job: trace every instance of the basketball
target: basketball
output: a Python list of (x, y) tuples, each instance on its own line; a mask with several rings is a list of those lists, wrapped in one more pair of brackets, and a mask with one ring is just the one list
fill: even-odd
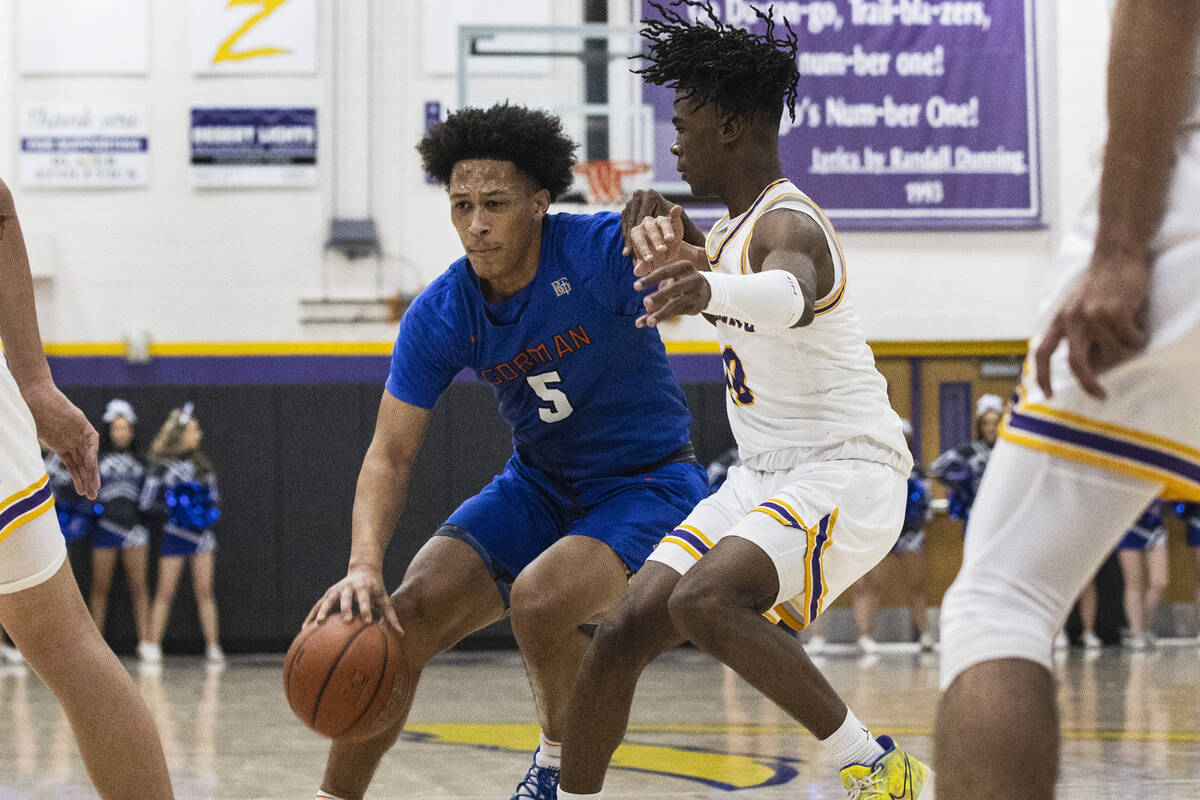
[(339, 616), (331, 616), (321, 623), (304, 626), (291, 645), (285, 658), (283, 677), (285, 694), (292, 710), (303, 723), (321, 735), (334, 739), (363, 740), (382, 732), (406, 712), (411, 701), (412, 682), (399, 634), (382, 620), (369, 624), (357, 618), (348, 623)]

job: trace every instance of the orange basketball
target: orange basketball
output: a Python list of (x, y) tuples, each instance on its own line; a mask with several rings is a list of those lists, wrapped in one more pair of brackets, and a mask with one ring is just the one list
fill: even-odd
[(319, 734), (333, 739), (362, 740), (382, 732), (402, 717), (411, 703), (413, 687), (400, 636), (392, 627), (381, 621), (368, 624), (357, 618), (347, 623), (339, 616), (331, 616), (320, 624), (306, 625), (294, 640), (286, 655), (283, 674), (284, 688), (290, 707), (300, 720)]

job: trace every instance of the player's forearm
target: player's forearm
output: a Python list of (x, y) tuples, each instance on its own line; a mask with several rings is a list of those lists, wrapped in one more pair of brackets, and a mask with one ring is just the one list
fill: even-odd
[(0, 338), (3, 342), (8, 368), (22, 390), (40, 382), (51, 380), (50, 371), (44, 355), (37, 322), (33, 286), (26, 249), (12, 199), (7, 187), (0, 183)]
[(379, 571), (382, 567), (384, 555), (404, 507), (410, 475), (410, 465), (397, 464), (369, 451), (359, 475), (352, 515), (352, 543), (349, 568)]
[(1168, 176), (1173, 165), (1175, 138), (1189, 106), (1197, 30), (1200, 25), (1200, 4), (1194, 0), (1121, 0), (1114, 16), (1108, 73), (1108, 109), (1109, 127), (1102, 172), (1097, 254), (1143, 259), (1161, 216)]
[(681, 216), (681, 220), (683, 224), (683, 240), (685, 243), (703, 248), (705, 244), (705, 236), (699, 229), (690, 219), (685, 211)]

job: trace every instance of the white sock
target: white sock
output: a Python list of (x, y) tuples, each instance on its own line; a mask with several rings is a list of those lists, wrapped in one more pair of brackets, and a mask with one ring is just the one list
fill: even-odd
[(848, 707), (846, 718), (836, 732), (822, 742), (841, 769), (853, 764), (872, 765), (885, 751), (866, 727), (862, 724)]
[(560, 786), (557, 791), (558, 800), (597, 800), (602, 797), (603, 791), (591, 794), (580, 794), (567, 792)]
[(341, 800), (343, 799), (336, 796), (323, 791), (318, 791), (315, 800)]
[(549, 741), (542, 732), (538, 735), (540, 740), (538, 752), (535, 755), (535, 762), (538, 766), (543, 768), (560, 769), (561, 765), (561, 743)]

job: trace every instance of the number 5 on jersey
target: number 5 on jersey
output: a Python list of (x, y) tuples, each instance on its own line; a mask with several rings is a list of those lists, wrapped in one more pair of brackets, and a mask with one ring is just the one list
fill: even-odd
[(565, 393), (553, 386), (562, 382), (557, 370), (541, 374), (528, 376), (527, 380), (536, 395), (545, 403), (550, 404), (550, 408), (543, 406), (539, 407), (538, 413), (542, 421), (549, 423), (561, 421), (571, 415), (573, 409)]
[(741, 361), (732, 347), (725, 347), (722, 353), (723, 364), (727, 388), (734, 403), (743, 406), (754, 404), (754, 395), (745, 382), (745, 372)]

